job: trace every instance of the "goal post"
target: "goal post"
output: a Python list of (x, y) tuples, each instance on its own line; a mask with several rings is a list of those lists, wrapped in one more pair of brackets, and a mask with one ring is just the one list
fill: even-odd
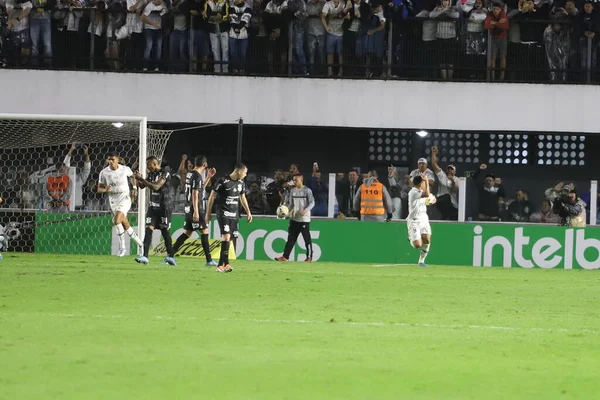
[[(111, 249), (106, 247), (106, 237), (98, 242), (97, 237), (111, 227), (99, 227), (109, 221), (110, 211), (105, 197), (95, 191), (99, 172), (105, 167), (107, 153), (113, 151), (119, 153), (123, 163), (146, 177), (146, 158), (153, 155), (161, 161), (168, 141), (173, 130), (148, 129), (147, 117), (19, 114), (0, 114), (0, 194), (6, 199), (0, 207), (0, 251), (33, 251), (86, 254), (110, 254)], [(148, 190), (141, 189), (129, 215), (137, 217), (138, 235), (143, 238)], [(94, 227), (96, 236), (85, 233), (86, 224)], [(36, 239), (25, 238), (25, 231)]]

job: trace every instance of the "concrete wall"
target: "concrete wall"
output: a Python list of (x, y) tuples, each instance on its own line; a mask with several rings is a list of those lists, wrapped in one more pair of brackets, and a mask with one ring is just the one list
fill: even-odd
[(597, 110), (600, 99), (600, 86), (417, 82), (387, 81), (228, 77), (188, 75), (109, 73), (61, 71), (1, 70), (0, 85), (4, 89), (0, 101), (0, 109), (4, 113), (62, 114), (147, 116), (150, 121), (232, 123), (241, 116), (247, 124), (459, 130), (498, 130), (578, 132), (599, 132), (600, 114)]

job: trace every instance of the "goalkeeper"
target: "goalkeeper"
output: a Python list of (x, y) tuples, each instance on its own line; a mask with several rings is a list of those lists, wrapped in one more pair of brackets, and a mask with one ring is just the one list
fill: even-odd
[[(0, 196), (0, 204), (1, 206), (4, 202), (3, 198)], [(0, 260), (4, 259), (3, 258), (1, 254), (0, 255)]]
[(311, 190), (303, 184), (303, 176), (297, 173), (293, 178), (294, 187), (290, 189), (283, 203), (290, 209), (289, 215), (290, 221), (288, 232), (288, 237), (284, 251), (283, 256), (274, 259), (277, 261), (288, 261), (290, 254), (296, 243), (298, 237), (301, 233), (305, 242), (307, 253), (305, 262), (311, 262), (313, 257), (312, 244), (310, 233), (310, 229), (311, 211), (315, 204), (314, 196)]

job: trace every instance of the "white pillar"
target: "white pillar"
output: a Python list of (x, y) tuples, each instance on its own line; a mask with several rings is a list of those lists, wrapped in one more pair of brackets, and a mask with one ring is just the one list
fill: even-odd
[(336, 178), (336, 174), (334, 173), (330, 173), (329, 176), (329, 182), (328, 186), (329, 190), (328, 195), (328, 218), (333, 218), (334, 216), (334, 210), (336, 198), (335, 195)]
[[(144, 178), (146, 174), (147, 140), (147, 118), (144, 116), (140, 122), (138, 166), (139, 172)], [(138, 230), (138, 235), (143, 241), (145, 232), (146, 202), (146, 189), (141, 189), (138, 193), (138, 222), (137, 226)]]
[(465, 222), (466, 206), (466, 201), (467, 195), (466, 190), (467, 186), (465, 177), (460, 177), (459, 180), (458, 204), (458, 222)]
[(597, 213), (597, 202), (598, 188), (598, 184), (596, 180), (592, 180), (591, 182), (590, 191), (590, 224), (588, 225), (594, 226), (596, 225)]

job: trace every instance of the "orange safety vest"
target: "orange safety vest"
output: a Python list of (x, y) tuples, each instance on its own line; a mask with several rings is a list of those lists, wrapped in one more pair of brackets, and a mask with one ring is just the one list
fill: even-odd
[[(69, 185), (70, 179), (68, 175), (62, 175), (56, 176), (52, 175), (48, 177), (48, 193), (53, 199), (58, 200), (64, 195), (67, 190)], [(67, 206), (71, 202), (67, 200), (65, 203)]]
[(385, 211), (383, 199), (383, 185), (379, 182), (373, 182), (368, 188), (365, 184), (361, 185), (361, 193), (360, 208), (361, 206), (360, 215), (384, 215)]

